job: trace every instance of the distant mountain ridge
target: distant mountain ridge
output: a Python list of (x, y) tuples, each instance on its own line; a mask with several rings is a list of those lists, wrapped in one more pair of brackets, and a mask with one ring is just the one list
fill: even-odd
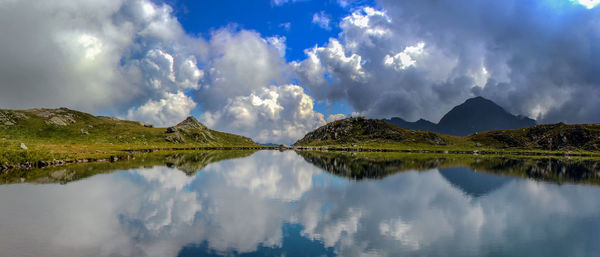
[(403, 128), (428, 131), (458, 136), (465, 136), (480, 132), (505, 129), (516, 129), (535, 126), (537, 124), (535, 120), (522, 116), (513, 115), (492, 101), (479, 96), (467, 100), (462, 104), (455, 107), (442, 117), (439, 123), (435, 123), (421, 119), (415, 122), (409, 122), (397, 117), (389, 119), (383, 119), (387, 122)]

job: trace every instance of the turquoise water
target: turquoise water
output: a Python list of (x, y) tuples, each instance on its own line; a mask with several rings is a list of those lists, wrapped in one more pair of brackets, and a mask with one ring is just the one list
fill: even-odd
[(63, 184), (41, 184), (25, 183), (0, 185), (0, 256), (596, 256), (600, 251), (600, 187), (572, 183), (560, 184), (531, 179), (480, 172), (463, 167), (405, 170), (358, 180), (329, 173), (292, 151), (259, 151), (248, 157), (215, 162), (189, 175), (175, 168), (160, 166), (114, 171)]

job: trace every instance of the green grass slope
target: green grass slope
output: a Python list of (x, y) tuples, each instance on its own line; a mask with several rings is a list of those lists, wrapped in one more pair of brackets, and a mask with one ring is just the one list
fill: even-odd
[[(141, 122), (122, 120), (110, 117), (97, 116), (64, 108), (58, 109), (4, 110), (0, 110), (0, 166), (20, 164), (42, 160), (63, 159), (102, 158), (124, 154), (122, 150), (152, 149), (167, 148), (201, 148), (220, 147), (224, 148), (243, 147), (261, 147), (249, 138), (208, 129), (194, 118), (190, 117), (176, 126), (168, 128), (155, 128), (151, 125)], [(22, 142), (28, 149), (21, 147)]]
[(509, 130), (500, 130), (480, 133), (464, 137), (459, 137), (424, 131), (404, 129), (381, 120), (358, 117), (359, 118), (349, 118), (332, 122), (309, 133), (303, 138), (296, 142), (294, 146), (303, 147), (356, 149), (411, 150), (451, 151), (528, 152), (543, 154), (570, 152), (576, 154), (598, 154), (600, 150), (600, 124), (584, 125), (568, 125), (563, 123), (547, 125), (539, 125), (529, 128)]
[(552, 151), (579, 150), (600, 152), (600, 124), (589, 124), (569, 125), (562, 123), (555, 124), (539, 125), (527, 128), (511, 130), (499, 130), (475, 134), (468, 137), (470, 141), (476, 142), (490, 147), (503, 148), (538, 149)]

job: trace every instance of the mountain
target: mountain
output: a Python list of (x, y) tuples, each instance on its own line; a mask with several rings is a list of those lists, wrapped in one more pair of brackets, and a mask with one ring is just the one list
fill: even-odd
[(390, 119), (384, 119), (384, 121), (388, 122), (394, 125), (404, 128), (414, 130), (420, 130), (436, 132), (438, 131), (437, 126), (438, 125), (434, 123), (423, 119), (419, 119), (418, 121), (414, 122), (409, 122), (397, 117), (394, 117)]
[(462, 104), (455, 107), (442, 118), (438, 124), (441, 133), (463, 136), (485, 131), (505, 129), (515, 129), (534, 126), (536, 125), (536, 121), (525, 117), (512, 115), (495, 103), (482, 97), (476, 97), (467, 100)]
[(209, 129), (193, 117), (189, 117), (177, 125), (167, 128), (155, 128), (150, 124), (142, 122), (122, 120), (112, 117), (95, 116), (90, 114), (64, 108), (57, 109), (0, 110), (0, 167), (40, 160), (95, 159), (128, 154), (122, 150), (169, 148), (246, 147), (261, 147), (248, 138)]
[(526, 128), (507, 130), (497, 130), (479, 133), (463, 137), (454, 136), (419, 130), (411, 130), (402, 128), (381, 120), (358, 117), (340, 120), (329, 123), (305, 135), (305, 137), (296, 142), (295, 146), (302, 147), (365, 149), (378, 150), (429, 150), (462, 152), (481, 151), (501, 152), (518, 150), (533, 151), (592, 151), (596, 152), (600, 151), (600, 124), (591, 124), (569, 125), (563, 123), (542, 125)]
[(467, 100), (462, 104), (455, 107), (446, 114), (442, 118), (438, 124), (433, 123), (422, 119), (416, 122), (408, 122), (400, 118), (395, 117), (385, 121), (404, 128), (429, 131), (458, 136), (464, 136), (480, 132), (504, 129), (514, 129), (535, 126), (537, 121), (526, 117), (512, 115), (494, 102), (482, 97), (476, 97)]

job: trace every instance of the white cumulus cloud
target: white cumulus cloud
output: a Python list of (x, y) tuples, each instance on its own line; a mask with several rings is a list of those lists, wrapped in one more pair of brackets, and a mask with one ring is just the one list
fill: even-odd
[(317, 127), (326, 124), (323, 115), (313, 110), (314, 104), (312, 98), (305, 93), (302, 87), (295, 85), (285, 85), (281, 86), (273, 86), (262, 88), (246, 96), (240, 96), (229, 100), (228, 104), (224, 106), (222, 110), (204, 113), (201, 118), (208, 126), (218, 129), (223, 129), (244, 135), (250, 135), (259, 142), (271, 142), (292, 143)]
[(196, 107), (196, 103), (192, 99), (181, 91), (174, 93), (166, 93), (160, 100), (150, 100), (137, 108), (133, 108), (128, 111), (127, 118), (130, 120), (136, 120), (149, 122), (155, 125), (164, 127), (173, 125), (184, 120), (191, 111)]
[(328, 123), (331, 122), (338, 120), (340, 120), (346, 118), (346, 115), (344, 114), (332, 114), (327, 117), (327, 121)]

